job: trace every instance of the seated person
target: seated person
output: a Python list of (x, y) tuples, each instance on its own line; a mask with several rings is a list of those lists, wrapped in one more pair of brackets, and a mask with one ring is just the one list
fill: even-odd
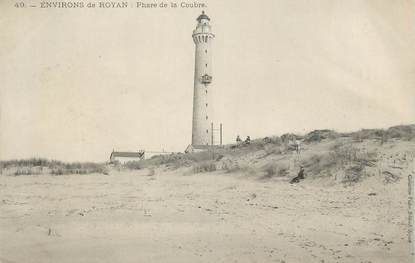
[(297, 176), (293, 178), (290, 182), (291, 184), (301, 182), (299, 181), (304, 179), (304, 167), (302, 166), (300, 166), (300, 170)]
[(246, 140), (245, 141), (246, 144), (250, 144), (251, 138), (250, 140), (250, 136), (247, 136)]

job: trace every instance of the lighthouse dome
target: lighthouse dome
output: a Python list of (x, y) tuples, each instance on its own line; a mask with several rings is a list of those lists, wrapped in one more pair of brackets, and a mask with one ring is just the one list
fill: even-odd
[(199, 34), (207, 34), (211, 36), (212, 37), (214, 37), (214, 33), (213, 35), (212, 32), (211, 27), (209, 23), (210, 19), (205, 13), (206, 12), (202, 11), (202, 14), (198, 16), (199, 17), (197, 19), (198, 23), (196, 27), (193, 31), (193, 36)]
[(200, 23), (202, 19), (206, 19), (206, 20), (210, 21), (210, 18), (206, 15), (204, 11), (202, 11), (202, 14), (197, 17), (199, 18), (195, 19)]

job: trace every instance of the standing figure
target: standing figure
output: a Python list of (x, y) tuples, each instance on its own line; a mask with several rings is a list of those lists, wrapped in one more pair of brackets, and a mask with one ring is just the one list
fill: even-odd
[(295, 145), (296, 153), (299, 154), (300, 154), (301, 150), (300, 141), (296, 139), (295, 140)]
[(236, 141), (237, 145), (240, 145), (242, 141), (239, 135), (237, 135)]

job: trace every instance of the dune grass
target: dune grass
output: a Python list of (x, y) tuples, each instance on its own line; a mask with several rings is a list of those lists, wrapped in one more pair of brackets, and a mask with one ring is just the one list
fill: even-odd
[(85, 162), (77, 162), (67, 163), (60, 161), (54, 160), (50, 160), (43, 158), (31, 158), (29, 159), (19, 159), (4, 161), (0, 161), (0, 165), (2, 172), (6, 170), (11, 170), (12, 174), (16, 176), (21, 175), (44, 174), (60, 175), (71, 174), (79, 174), (102, 173), (106, 173), (107, 171), (105, 164), (101, 163)]
[[(227, 173), (237, 173), (256, 176), (262, 179), (271, 179), (275, 177), (282, 177), (295, 176), (298, 171), (300, 164), (304, 166), (308, 177), (329, 177), (342, 171), (344, 183), (353, 183), (363, 180), (368, 169), (377, 165), (378, 153), (376, 149), (369, 150), (359, 147), (366, 140), (381, 146), (386, 143), (395, 140), (415, 140), (415, 125), (402, 125), (384, 129), (366, 129), (349, 133), (341, 133), (331, 130), (315, 130), (304, 135), (299, 135), (288, 133), (278, 136), (253, 139), (250, 144), (230, 145), (212, 148), (211, 150), (193, 153), (175, 153), (167, 155), (158, 155), (148, 159), (120, 164), (114, 164), (119, 169), (135, 170), (144, 169), (154, 169), (154, 167), (164, 166), (169, 169), (177, 169), (183, 167), (188, 167), (195, 173), (201, 173), (221, 170)], [(40, 158), (0, 161), (1, 171), (7, 170), (14, 175), (43, 174), (61, 175), (68, 174), (79, 174), (98, 173), (107, 174), (109, 166), (103, 163), (81, 162), (68, 163)], [(295, 141), (301, 141), (302, 154), (299, 163), (291, 164), (296, 153)], [(385, 175), (393, 182), (398, 179), (389, 175)]]

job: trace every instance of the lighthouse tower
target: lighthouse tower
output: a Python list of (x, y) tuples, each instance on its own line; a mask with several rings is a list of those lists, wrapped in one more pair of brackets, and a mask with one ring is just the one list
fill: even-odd
[(211, 87), (212, 79), (212, 42), (214, 38), (209, 21), (210, 23), (210, 18), (202, 10), (202, 14), (198, 16), (196, 29), (194, 29), (192, 35), (195, 46), (195, 63), (194, 86), (193, 109), (192, 134), (192, 146), (212, 145), (212, 137), (211, 123), (213, 122), (212, 115), (212, 85)]

